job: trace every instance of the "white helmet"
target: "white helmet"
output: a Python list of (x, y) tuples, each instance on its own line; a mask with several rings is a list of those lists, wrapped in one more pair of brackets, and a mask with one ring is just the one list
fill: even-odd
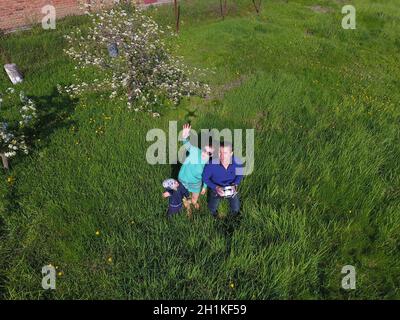
[(164, 180), (162, 184), (164, 188), (169, 189), (175, 189), (175, 184), (178, 182), (174, 179), (170, 179), (172, 178)]

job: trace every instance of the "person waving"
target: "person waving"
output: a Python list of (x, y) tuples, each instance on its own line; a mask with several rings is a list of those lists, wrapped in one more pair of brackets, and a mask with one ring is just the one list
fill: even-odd
[(212, 145), (207, 145), (201, 149), (191, 144), (189, 140), (191, 126), (188, 124), (183, 125), (183, 130), (182, 134), (183, 144), (189, 153), (187, 157), (183, 163), (180, 169), (178, 177), (179, 182), (191, 193), (190, 203), (194, 205), (195, 209), (199, 209), (199, 205), (198, 201), (200, 194), (205, 194), (207, 189), (207, 185), (202, 183), (202, 176), (205, 165), (209, 162), (210, 157), (212, 156), (214, 151)]

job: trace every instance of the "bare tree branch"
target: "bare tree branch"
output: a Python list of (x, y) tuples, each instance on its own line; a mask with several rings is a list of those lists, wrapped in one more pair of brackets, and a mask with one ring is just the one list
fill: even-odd
[(178, 4), (178, 0), (174, 0), (174, 5), (175, 21), (176, 33), (179, 33), (180, 23), (180, 5)]
[(227, 13), (227, 0), (220, 0), (220, 13), (223, 20), (224, 20)]
[(252, 0), (254, 6), (257, 14), (259, 14), (261, 10), (262, 0)]

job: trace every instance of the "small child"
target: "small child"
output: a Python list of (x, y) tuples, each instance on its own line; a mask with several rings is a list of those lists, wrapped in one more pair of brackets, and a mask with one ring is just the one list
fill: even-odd
[(187, 209), (189, 205), (188, 200), (189, 196), (189, 191), (181, 184), (177, 180), (173, 179), (166, 179), (163, 183), (163, 187), (165, 188), (165, 192), (163, 194), (163, 198), (169, 198), (169, 204), (167, 213), (167, 217), (170, 218), (174, 214), (179, 213), (183, 204)]

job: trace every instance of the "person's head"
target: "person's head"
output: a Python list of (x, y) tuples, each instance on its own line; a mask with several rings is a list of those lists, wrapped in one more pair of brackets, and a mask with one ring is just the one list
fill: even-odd
[(221, 162), (224, 163), (230, 163), (233, 155), (233, 147), (231, 143), (229, 142), (221, 142), (219, 148), (219, 157)]
[(177, 190), (179, 186), (179, 182), (177, 180), (173, 179), (167, 179), (163, 181), (163, 186), (166, 190), (167, 189)]
[(212, 144), (208, 144), (210, 145), (205, 145), (202, 149), (202, 158), (204, 159), (208, 159), (213, 156), (214, 150), (214, 146), (213, 148)]
[(207, 137), (206, 141), (208, 142), (201, 148), (202, 153), (201, 154), (203, 160), (207, 160), (212, 157), (213, 157), (215, 150), (214, 145), (215, 141), (213, 141), (211, 137)]

